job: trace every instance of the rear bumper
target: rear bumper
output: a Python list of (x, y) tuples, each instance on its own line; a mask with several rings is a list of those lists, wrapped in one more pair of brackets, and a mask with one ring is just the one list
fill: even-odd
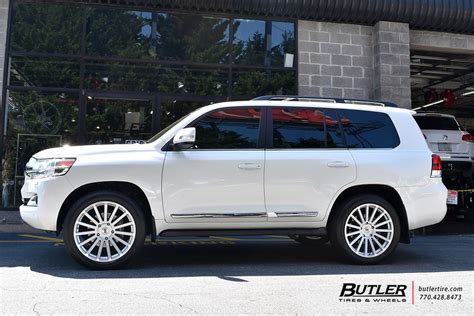
[(406, 209), (409, 230), (411, 230), (435, 224), (441, 222), (445, 216), (447, 211), (447, 190), (446, 188), (440, 179), (430, 179), (430, 183), (426, 186), (420, 187), (405, 187), (398, 190)]

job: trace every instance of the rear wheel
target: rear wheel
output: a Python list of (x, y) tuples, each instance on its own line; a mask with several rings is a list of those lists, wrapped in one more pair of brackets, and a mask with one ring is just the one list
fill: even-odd
[(87, 267), (97, 269), (111, 269), (120, 267), (128, 263), (144, 244), (145, 236), (145, 223), (144, 216), (135, 202), (120, 193), (103, 191), (94, 193), (86, 196), (77, 201), (70, 209), (66, 218), (64, 228), (64, 238), (67, 249), (76, 260)]
[(391, 254), (397, 246), (400, 236), (400, 225), (398, 216), (392, 205), (383, 198), (373, 195), (366, 194), (348, 199), (337, 211), (336, 217), (331, 221), (330, 234), (331, 244), (333, 244), (339, 252), (354, 263), (363, 264), (374, 264), (380, 262)]

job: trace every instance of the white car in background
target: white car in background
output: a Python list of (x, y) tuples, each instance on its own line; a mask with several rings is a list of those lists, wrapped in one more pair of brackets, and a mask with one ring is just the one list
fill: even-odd
[(63, 231), (66, 247), (75, 259), (88, 267), (102, 269), (119, 267), (136, 257), (147, 236), (208, 236), (279, 234), (293, 236), (297, 241), (318, 240), (312, 237), (327, 233), (331, 243), (341, 254), (355, 263), (374, 264), (388, 257), (395, 249), (399, 241), (408, 243), (410, 230), (438, 223), (446, 214), (447, 191), (441, 180), (441, 165), (439, 157), (430, 151), (410, 111), (391, 107), (373, 106), (371, 102), (287, 101), (262, 100), (219, 103), (200, 108), (161, 131), (146, 144), (78, 146), (47, 149), (34, 155), (27, 166), (20, 210), (23, 220), (35, 228), (59, 233)]
[(423, 133), (432, 152), (438, 154), (443, 161), (462, 162), (467, 162), (471, 164), (474, 159), (474, 136), (465, 130), (453, 115), (434, 113), (416, 113), (414, 117)]
[[(438, 154), (442, 160), (443, 172), (443, 182), (449, 189), (447, 203), (453, 207), (461, 209), (466, 205), (460, 205), (459, 194), (462, 190), (466, 190), (474, 189), (473, 163), (474, 157), (474, 136), (469, 133), (456, 119), (453, 115), (429, 112), (424, 113), (416, 113), (414, 117), (423, 133), (427, 143), (432, 152)], [(465, 197), (460, 201), (466, 201)]]

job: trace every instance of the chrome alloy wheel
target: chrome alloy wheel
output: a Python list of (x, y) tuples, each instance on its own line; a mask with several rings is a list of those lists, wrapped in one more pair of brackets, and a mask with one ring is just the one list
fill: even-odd
[(344, 235), (347, 244), (352, 251), (359, 256), (366, 258), (370, 258), (377, 257), (388, 249), (392, 242), (394, 234), (394, 225), (390, 215), (382, 206), (375, 204), (364, 204), (357, 207), (351, 211), (346, 221), (344, 228)]
[(99, 201), (88, 206), (80, 213), (75, 222), (74, 227), (74, 241), (76, 246), (85, 257), (97, 262), (112, 262), (124, 256), (131, 248), (136, 236), (136, 224), (130, 212), (124, 207), (116, 202), (108, 201)]

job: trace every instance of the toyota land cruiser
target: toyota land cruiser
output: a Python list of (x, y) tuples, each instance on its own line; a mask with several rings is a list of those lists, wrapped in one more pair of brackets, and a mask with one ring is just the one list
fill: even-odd
[(408, 243), (410, 230), (440, 222), (446, 214), (447, 191), (441, 180), (441, 160), (430, 151), (411, 111), (367, 102), (315, 100), (273, 99), (219, 103), (201, 108), (182, 118), (156, 135), (147, 144), (76, 146), (47, 149), (36, 154), (28, 162), (22, 194), (21, 215), (25, 222), (38, 229), (63, 233), (66, 246), (73, 257), (86, 266), (101, 269), (118, 267), (130, 261), (143, 246), (146, 236), (207, 236), (269, 234), (288, 235), (301, 242), (325, 242), (327, 236), (331, 244), (345, 257), (356, 263), (371, 264), (379, 262), (393, 253), (399, 241)]

